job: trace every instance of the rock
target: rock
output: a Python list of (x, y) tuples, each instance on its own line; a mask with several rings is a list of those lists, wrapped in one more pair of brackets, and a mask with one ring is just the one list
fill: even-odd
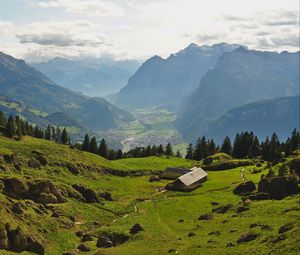
[(229, 233), (233, 233), (238, 231), (238, 229), (234, 228), (230, 230)]
[(65, 252), (61, 255), (76, 255), (76, 253), (74, 252)]
[(235, 245), (234, 244), (230, 242), (231, 243), (227, 243), (226, 246), (227, 247), (234, 247)]
[(81, 241), (82, 242), (93, 241), (93, 236), (91, 234), (87, 233), (83, 235)]
[(168, 252), (168, 253), (172, 253), (177, 254), (179, 252), (177, 250), (172, 248), (173, 249), (169, 249)]
[(69, 216), (69, 218), (72, 222), (76, 222), (76, 217), (74, 215), (70, 215), (72, 216)]
[(256, 193), (251, 195), (247, 197), (247, 199), (254, 200), (266, 200), (270, 199), (270, 197), (268, 193), (262, 192), (258, 192)]
[(17, 228), (17, 229), (9, 233), (8, 233), (10, 244), (12, 250), (18, 252), (26, 251), (28, 246), (28, 243), (27, 238), (23, 231), (18, 227)]
[(61, 216), (60, 213), (59, 213), (56, 211), (54, 211), (51, 216), (52, 217), (57, 218)]
[(135, 234), (139, 232), (144, 230), (142, 226), (138, 223), (133, 226), (132, 227), (130, 230), (130, 234)]
[(192, 232), (189, 232), (188, 235), (188, 237), (191, 237), (196, 236), (196, 233)]
[(218, 205), (219, 205), (219, 203), (214, 201), (213, 202), (212, 200), (211, 205), (215, 205), (213, 206)]
[(84, 232), (80, 230), (75, 233), (77, 237), (82, 237), (84, 233)]
[(4, 156), (3, 154), (3, 159), (4, 159), (6, 163), (12, 164), (17, 163), (16, 156), (13, 154), (5, 154)]
[(46, 157), (42, 155), (37, 155), (36, 159), (37, 159), (42, 166), (46, 166), (48, 163), (48, 161)]
[(212, 212), (216, 213), (220, 213), (224, 214), (225, 213), (230, 209), (232, 208), (232, 204), (226, 204), (228, 205), (221, 206), (217, 208), (213, 209), (212, 208)]
[(249, 206), (251, 203), (252, 202), (251, 199), (247, 199), (243, 200), (243, 205), (245, 206)]
[(258, 187), (258, 191), (268, 193), (271, 199), (275, 199), (279, 200), (284, 198), (284, 197), (299, 193), (298, 182), (297, 178), (293, 176), (285, 177), (287, 176), (275, 176), (277, 177), (268, 178), (264, 178), (259, 182)]
[(107, 192), (104, 192), (99, 195), (104, 199), (108, 201), (113, 201), (113, 198), (111, 193)]
[(278, 236), (272, 240), (272, 243), (276, 244), (277, 243), (283, 241), (287, 239), (286, 235), (283, 234)]
[(106, 236), (102, 236), (98, 238), (96, 246), (100, 248), (102, 247), (105, 248), (113, 247), (114, 245), (112, 241), (107, 237)]
[(24, 203), (18, 202), (19, 203), (14, 203), (12, 207), (12, 212), (14, 212), (16, 214), (20, 215), (24, 213), (24, 209), (26, 209), (26, 205)]
[(250, 210), (249, 209), (248, 207), (244, 206), (239, 206), (236, 211), (238, 212), (236, 213), (240, 213), (246, 211)]
[(92, 249), (88, 248), (90, 247), (85, 244), (81, 244), (76, 248), (80, 251), (84, 252), (88, 252)]
[(0, 249), (8, 250), (9, 246), (9, 242), (7, 234), (6, 228), (4, 224), (0, 222)]
[(244, 243), (249, 242), (255, 240), (258, 236), (258, 234), (251, 232), (246, 233), (248, 234), (241, 235), (239, 239), (238, 238), (237, 243)]
[(73, 174), (75, 175), (79, 175), (80, 174), (80, 170), (77, 168), (79, 167), (77, 167), (72, 164), (68, 163), (66, 166), (69, 171)]
[(253, 181), (246, 181), (246, 182), (239, 184), (233, 191), (234, 194), (241, 194), (251, 192), (256, 190), (256, 187)]
[(28, 166), (32, 168), (40, 168), (41, 166), (40, 162), (35, 159), (30, 159), (28, 162)]
[(149, 182), (158, 182), (162, 180), (157, 176), (152, 176), (149, 178)]
[(218, 231), (215, 231), (211, 232), (207, 235), (215, 235), (219, 236), (220, 234), (220, 232)]
[(280, 234), (284, 233), (292, 229), (293, 229), (294, 226), (293, 223), (286, 223), (288, 224), (283, 224), (285, 225), (281, 226), (278, 232)]
[(205, 214), (200, 216), (199, 216), (198, 220), (212, 220), (213, 219), (213, 215), (211, 214)]
[(179, 219), (178, 221), (179, 223), (183, 223), (185, 221), (183, 219)]
[(4, 186), (3, 193), (6, 195), (16, 199), (23, 199), (27, 198), (28, 194), (28, 186), (26, 182), (20, 179), (14, 177), (12, 178), (3, 180)]
[(74, 184), (72, 187), (76, 190), (81, 193), (87, 203), (99, 203), (100, 201), (100, 200), (96, 192), (92, 189), (82, 186), (83, 185)]

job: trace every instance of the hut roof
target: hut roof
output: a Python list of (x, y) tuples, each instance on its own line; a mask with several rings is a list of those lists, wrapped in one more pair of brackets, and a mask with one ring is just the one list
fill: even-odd
[(193, 167), (191, 172), (189, 172), (183, 175), (178, 178), (181, 182), (187, 186), (189, 186), (194, 183), (204, 178), (208, 175), (202, 168), (198, 167)]

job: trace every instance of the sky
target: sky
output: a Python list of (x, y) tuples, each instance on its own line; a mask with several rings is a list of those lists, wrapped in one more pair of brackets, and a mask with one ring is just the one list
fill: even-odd
[(191, 43), (195, 43), (199, 45), (209, 45), (222, 42), (242, 44), (252, 49), (274, 51), (299, 51), (299, 0), (173, 0), (0, 0), (0, 51), (28, 61), (43, 61), (56, 57), (74, 58), (79, 57), (112, 57), (116, 59), (137, 59), (142, 60), (155, 55), (165, 57), (186, 47)]

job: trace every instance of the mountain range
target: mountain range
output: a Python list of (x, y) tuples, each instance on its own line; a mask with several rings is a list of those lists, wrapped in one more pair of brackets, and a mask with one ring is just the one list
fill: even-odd
[(86, 95), (95, 97), (96, 96), (103, 96), (118, 92), (126, 84), (128, 79), (137, 69), (140, 64), (138, 60), (130, 60), (118, 61), (108, 57), (104, 58), (66, 59), (57, 57), (45, 62), (35, 63), (31, 63), (31, 66), (43, 73), (53, 81), (59, 85), (77, 92), (80, 92)]
[[(208, 123), (219, 118), (229, 110), (233, 108), (241, 106), (254, 101), (278, 97), (299, 95), (299, 52), (294, 53), (284, 52), (279, 53), (275, 52), (266, 52), (250, 50), (240, 47), (233, 51), (225, 53), (221, 56), (216, 65), (203, 76), (197, 89), (186, 98), (181, 106), (182, 111), (177, 121), (177, 126), (184, 136), (189, 139), (194, 139), (204, 133)], [(224, 131), (223, 136), (228, 134)], [(212, 131), (211, 135), (216, 135)]]
[(137, 108), (159, 106), (175, 109), (180, 104), (182, 99), (196, 89), (202, 76), (211, 68), (214, 66), (218, 59), (223, 53), (231, 51), (239, 46), (223, 43), (210, 46), (199, 46), (195, 44), (191, 44), (186, 48), (180, 51), (175, 54), (171, 54), (168, 58), (164, 59), (158, 56), (153, 57), (144, 62), (134, 75), (130, 77), (127, 84), (117, 95), (116, 104), (133, 108)]
[(131, 114), (112, 105), (102, 98), (93, 98), (81, 95), (65, 88), (58, 86), (46, 76), (25, 63), (25, 61), (17, 59), (3, 53), (0, 53), (0, 93), (9, 99), (12, 99), (28, 107), (50, 114), (58, 112), (63, 112), (71, 119), (75, 120), (81, 125), (89, 129), (96, 130), (104, 130), (117, 127), (121, 123), (132, 120)]

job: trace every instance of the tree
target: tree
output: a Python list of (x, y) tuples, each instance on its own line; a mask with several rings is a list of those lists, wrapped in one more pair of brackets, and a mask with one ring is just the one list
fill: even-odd
[(116, 152), (114, 150), (110, 150), (109, 152), (108, 159), (111, 160), (115, 160), (117, 156), (116, 157)]
[(91, 153), (95, 153), (96, 154), (98, 150), (98, 148), (96, 138), (97, 137), (93, 136), (90, 142), (89, 149), (89, 150)]
[(300, 145), (300, 133), (296, 131), (298, 130), (294, 129), (292, 133), (291, 139), (290, 143), (291, 141), (291, 148), (292, 150), (296, 150)]
[(109, 154), (108, 156), (108, 150), (107, 145), (105, 141), (105, 139), (102, 139), (99, 146), (98, 153), (99, 155), (105, 158), (108, 158)]
[(69, 140), (68, 134), (66, 128), (64, 128), (61, 135), (61, 143), (64, 144), (68, 144)]
[(191, 159), (192, 161), (194, 153), (194, 149), (192, 143), (190, 143), (187, 149), (185, 158), (187, 159)]
[(260, 156), (262, 152), (262, 150), (258, 139), (257, 136), (255, 136), (252, 142), (250, 149), (250, 156), (255, 157)]
[(196, 143), (195, 149), (193, 155), (193, 157), (191, 157), (195, 160), (199, 160), (198, 161), (202, 159), (203, 159), (203, 155), (202, 146), (201, 140), (199, 137)]
[(118, 159), (122, 159), (124, 157), (123, 153), (121, 149), (120, 148), (117, 152), (116, 158)]
[(61, 143), (61, 131), (59, 127), (57, 127), (56, 130), (56, 143)]
[(165, 151), (165, 155), (172, 156), (174, 155), (172, 146), (169, 142), (166, 146)]
[(222, 144), (220, 151), (229, 155), (233, 154), (232, 153), (232, 147), (230, 139), (228, 136), (226, 136)]
[(147, 157), (152, 156), (152, 149), (150, 145), (146, 147), (145, 151), (145, 155), (143, 156)]
[(182, 158), (182, 155), (179, 150), (177, 150), (176, 155), (177, 156), (175, 157)]
[(51, 140), (51, 127), (49, 124), (46, 129), (45, 135), (45, 139), (47, 140)]
[(208, 155), (208, 148), (205, 136), (203, 136), (201, 140), (201, 145), (202, 155), (202, 159), (207, 157)]
[(0, 112), (0, 126), (1, 126), (5, 127), (6, 125), (6, 119), (4, 114), (1, 110)]
[(164, 153), (164, 149), (162, 144), (160, 144), (157, 150), (157, 152), (159, 155), (163, 155)]
[(288, 176), (289, 175), (289, 171), (287, 166), (285, 163), (283, 164), (282, 165), (279, 169), (278, 172), (278, 176)]
[(208, 153), (209, 157), (210, 155), (214, 155), (216, 152), (216, 147), (215, 143), (213, 139), (209, 140), (208, 141), (207, 147)]
[(280, 151), (280, 144), (277, 136), (276, 133), (273, 133), (271, 137), (269, 149), (269, 152), (270, 160), (276, 160), (280, 159), (281, 156)]
[(14, 119), (12, 116), (9, 116), (8, 121), (7, 119), (6, 129), (9, 137), (11, 138), (16, 135), (16, 129)]
[(83, 142), (82, 145), (81, 149), (84, 151), (89, 151), (90, 139), (88, 134), (86, 134)]

